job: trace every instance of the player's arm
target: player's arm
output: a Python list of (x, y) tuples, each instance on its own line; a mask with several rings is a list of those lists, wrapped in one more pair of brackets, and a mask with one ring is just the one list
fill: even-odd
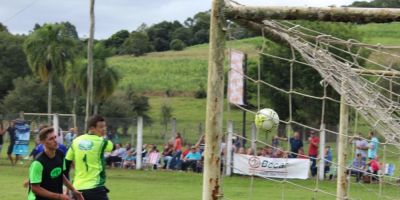
[(81, 192), (77, 191), (72, 185), (68, 179), (64, 174), (63, 176), (63, 182), (66, 187), (70, 190), (71, 190), (74, 196), (79, 200), (84, 200), (84, 198)]
[(62, 200), (70, 200), (70, 199), (67, 195), (51, 192), (47, 190), (40, 186), (40, 184), (31, 184), (32, 191), (37, 195), (41, 197), (44, 197), (49, 199)]

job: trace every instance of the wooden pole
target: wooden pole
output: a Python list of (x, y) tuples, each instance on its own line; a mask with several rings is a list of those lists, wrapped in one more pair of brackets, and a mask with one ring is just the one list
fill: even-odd
[(231, 20), (238, 19), (242, 19), (257, 22), (261, 22), (266, 19), (287, 20), (300, 20), (319, 21), (342, 22), (349, 22), (361, 24), (370, 23), (386, 23), (400, 21), (400, 9), (376, 8), (360, 8), (338, 7), (328, 7), (324, 8), (310, 7), (281, 7), (276, 6), (268, 7), (235, 6), (229, 6), (225, 8), (226, 17)]
[(143, 127), (143, 119), (140, 115), (138, 118), (137, 125), (137, 138), (136, 155), (136, 169), (141, 169), (142, 167), (142, 145)]
[(320, 138), (319, 157), (319, 168), (318, 166), (319, 174), (319, 180), (324, 180), (325, 170), (325, 146), (326, 142), (325, 131), (325, 124), (321, 124), (320, 130)]
[(88, 51), (87, 55), (88, 59), (87, 74), (87, 90), (86, 103), (85, 124), (85, 131), (84, 129), (85, 133), (88, 129), (87, 124), (89, 117), (92, 113), (93, 97), (93, 55), (94, 41), (94, 37), (95, 21), (94, 10), (95, 0), (90, 0), (90, 30), (88, 42)]
[(347, 149), (346, 138), (348, 134), (348, 126), (349, 112), (349, 108), (346, 104), (345, 96), (345, 90), (343, 89), (345, 85), (344, 81), (342, 84), (342, 89), (340, 109), (340, 120), (338, 140), (338, 157), (337, 190), (337, 200), (342, 200), (347, 198), (347, 187), (348, 181), (347, 183), (346, 167)]
[(221, 177), (220, 168), (220, 145), (222, 134), (223, 109), (224, 93), (223, 94), (224, 86), (224, 79), (225, 37), (224, 26), (225, 22), (223, 12), (222, 10), (224, 6), (224, 0), (213, 0), (210, 19), (210, 32), (208, 72), (207, 97), (206, 123), (205, 136), (204, 166), (202, 200), (217, 200), (221, 198), (220, 191), (220, 181)]

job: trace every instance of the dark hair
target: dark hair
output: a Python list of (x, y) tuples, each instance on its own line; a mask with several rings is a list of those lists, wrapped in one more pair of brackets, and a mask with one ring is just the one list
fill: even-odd
[(39, 133), (39, 137), (40, 141), (44, 141), (47, 137), (49, 134), (54, 132), (54, 128), (52, 127), (49, 127), (41, 129)]
[(371, 130), (370, 133), (373, 137), (374, 133), (373, 130), (372, 132)]
[(89, 130), (91, 128), (96, 128), (97, 123), (100, 122), (104, 122), (105, 120), (102, 116), (98, 115), (95, 115), (91, 117), (88, 121), (88, 126)]

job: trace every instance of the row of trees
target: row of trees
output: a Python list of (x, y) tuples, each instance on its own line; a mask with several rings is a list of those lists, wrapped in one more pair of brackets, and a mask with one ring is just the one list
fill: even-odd
[[(85, 47), (87, 42), (79, 39), (74, 26), (67, 22), (53, 24), (35, 25), (34, 29), (28, 36), (12, 35), (5, 26), (1, 25), (0, 38), (0, 75), (1, 79), (0, 86), (0, 113), (16, 113), (22, 110), (28, 112), (45, 112), (74, 113), (81, 115), (85, 113), (85, 93), (87, 89), (87, 62), (85, 55), (87, 51)], [(100, 112), (111, 117), (132, 117), (139, 114), (147, 117), (146, 113), (149, 108), (147, 98), (135, 94), (133, 90), (115, 92), (120, 78), (119, 72), (107, 65), (106, 58), (113, 54), (100, 42), (96, 42), (94, 49), (94, 74), (93, 78), (94, 94), (94, 113)]]

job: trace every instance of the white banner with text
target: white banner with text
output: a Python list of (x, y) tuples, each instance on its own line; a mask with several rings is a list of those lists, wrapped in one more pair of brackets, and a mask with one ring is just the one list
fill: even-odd
[(248, 175), (253, 175), (262, 177), (273, 178), (301, 179), (307, 179), (309, 171), (310, 165), (310, 159), (280, 158), (269, 158), (257, 156), (253, 156), (241, 154), (234, 154), (233, 172), (237, 174)]

